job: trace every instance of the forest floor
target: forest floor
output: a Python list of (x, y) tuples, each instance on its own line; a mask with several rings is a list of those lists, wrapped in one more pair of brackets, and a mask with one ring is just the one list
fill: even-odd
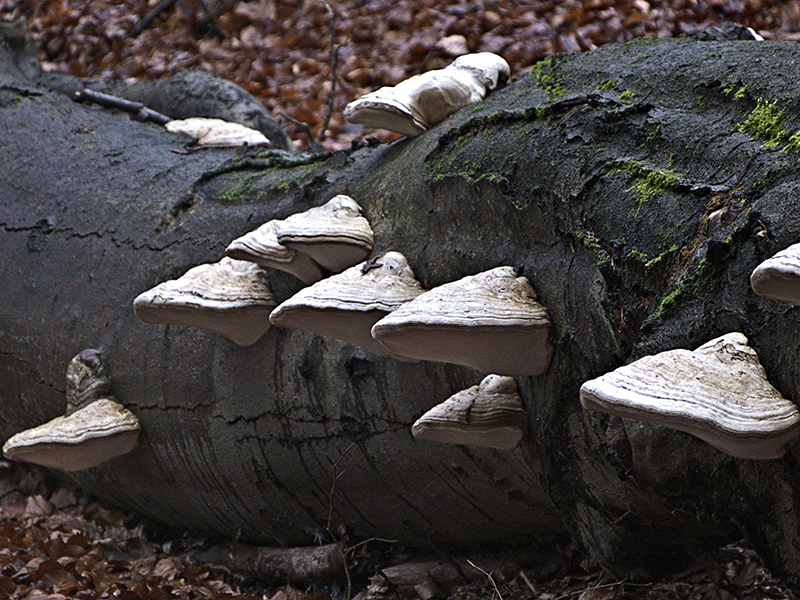
[[(266, 105), (301, 149), (314, 140), (330, 151), (348, 147), (352, 140), (370, 135), (389, 142), (398, 136), (344, 123), (342, 107), (364, 93), (424, 71), (443, 67), (463, 52), (491, 51), (502, 55), (511, 65), (513, 78), (524, 74), (535, 62), (556, 53), (585, 51), (642, 37), (671, 37), (734, 21), (751, 27), (767, 40), (800, 40), (800, 1), (796, 0), (649, 0), (545, 0), (514, 2), (510, 0), (344, 0), (329, 4), (321, 0), (176, 0), (142, 29), (143, 18), (156, 8), (157, 0), (0, 0), (0, 20), (24, 16), (40, 47), (40, 58), (45, 68), (82, 76), (153, 80), (187, 68), (205, 69), (237, 82)], [(51, 481), (38, 470), (0, 462), (0, 598), (46, 600), (110, 598), (129, 599), (214, 598), (288, 600), (337, 600), (348, 595), (341, 586), (275, 586), (194, 563), (185, 556), (189, 547), (204, 542), (190, 534), (170, 531), (143, 518), (100, 503), (67, 486)], [(791, 598), (791, 593), (764, 570), (757, 555), (741, 544), (703, 556), (690, 569), (658, 582), (613, 581), (595, 567), (562, 560), (527, 563), (514, 560), (466, 585), (447, 590), (450, 600), (505, 599), (604, 600), (632, 598), (713, 600)], [(355, 582), (352, 596), (366, 588), (367, 580)], [(425, 589), (410, 596), (422, 598), (437, 591)], [(382, 596), (374, 594), (370, 598), (396, 598), (393, 591)]]

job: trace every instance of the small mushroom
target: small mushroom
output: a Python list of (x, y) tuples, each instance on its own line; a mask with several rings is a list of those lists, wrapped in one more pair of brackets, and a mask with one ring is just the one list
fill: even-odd
[(446, 68), (427, 72), (410, 78), (392, 87), (383, 87), (348, 104), (343, 112), (348, 122), (392, 131), (412, 137), (417, 136), (463, 107), (482, 100), (488, 91), (504, 84), (510, 75), (509, 65), (503, 58), (495, 54), (485, 52), (461, 56)]
[(110, 383), (105, 374), (102, 357), (98, 350), (88, 349), (73, 358), (67, 370), (67, 411), (65, 416), (58, 417), (40, 426), (20, 432), (10, 438), (3, 447), (3, 454), (10, 460), (27, 462), (65, 471), (76, 471), (96, 466), (110, 459), (130, 452), (137, 444), (141, 426), (137, 418), (115, 400), (110, 390)]
[(389, 351), (371, 336), (371, 328), (376, 322), (399, 306), (411, 300), (424, 292), (404, 256), (397, 252), (388, 252), (382, 255), (350, 268), (301, 290), (274, 310), (270, 316), (270, 321), (276, 326), (293, 328), (349, 342), (367, 350), (401, 360), (410, 360)]
[(243, 125), (214, 118), (193, 117), (186, 119), (169, 121), (164, 125), (170, 132), (182, 134), (196, 139), (198, 144), (206, 146), (233, 147), (245, 145), (252, 146), (269, 146), (271, 141), (261, 132), (247, 127)]
[(191, 269), (178, 279), (166, 281), (139, 295), (133, 302), (134, 313), (143, 322), (152, 323), (182, 325), (207, 329), (220, 334), (241, 346), (250, 346), (260, 339), (270, 326), (269, 315), (276, 303), (268, 284), (266, 273), (256, 264), (224, 257), (219, 263), (204, 264)]
[(290, 216), (276, 223), (275, 229), (278, 243), (307, 255), (316, 263), (332, 273), (338, 273), (364, 260), (369, 254), (373, 246), (373, 232), (366, 218), (361, 215), (361, 208), (351, 197), (344, 195), (337, 195), (323, 205)]
[(390, 313), (373, 326), (371, 335), (392, 352), (410, 358), (468, 365), (487, 372), (511, 376), (538, 375), (546, 371), (553, 350), (548, 340), (550, 324), (546, 309), (536, 301), (536, 294), (526, 277), (518, 277), (513, 267), (498, 267), (491, 270), (440, 286), (424, 293)]
[(277, 221), (271, 220), (258, 228), (234, 240), (226, 249), (226, 255), (233, 259), (253, 262), (263, 268), (272, 268), (290, 273), (308, 285), (326, 277), (326, 271), (308, 256), (285, 246), (279, 243), (275, 230)]
[(752, 289), (760, 296), (780, 302), (796, 305), (800, 305), (800, 244), (794, 244), (761, 263), (751, 274), (750, 281)]
[(780, 458), (784, 453), (786, 444), (800, 435), (800, 413), (794, 403), (784, 398), (770, 383), (757, 355), (743, 334), (734, 332), (709, 341), (693, 351), (677, 349), (645, 357), (583, 384), (580, 391), (581, 402), (584, 408), (661, 425), (689, 433), (734, 457), (754, 459)]
[(440, 404), (434, 407), (421, 416), (412, 427), (412, 434), (417, 438), (447, 443), (505, 449), (511, 449), (517, 446), (528, 430), (528, 417), (518, 392), (516, 381), (510, 377), (492, 374), (483, 379), (480, 384), (459, 392)]

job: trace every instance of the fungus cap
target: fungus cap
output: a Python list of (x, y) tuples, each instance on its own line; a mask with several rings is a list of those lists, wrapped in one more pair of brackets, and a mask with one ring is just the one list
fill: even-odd
[(537, 301), (535, 291), (526, 277), (518, 277), (513, 267), (499, 267), (440, 286), (424, 293), (390, 313), (373, 326), (372, 335), (390, 351), (411, 358), (468, 365), (487, 372), (511, 376), (540, 375), (547, 369), (552, 352), (548, 337), (550, 324), (546, 309)]
[(404, 256), (397, 252), (387, 252), (301, 290), (276, 308), (270, 316), (271, 323), (276, 326), (293, 328), (345, 341), (370, 351), (402, 360), (408, 359), (390, 352), (371, 336), (371, 328), (380, 319), (390, 312), (424, 292)]
[(481, 101), (489, 90), (505, 83), (510, 73), (508, 63), (500, 56), (486, 52), (461, 56), (446, 68), (416, 75), (392, 87), (386, 86), (369, 93), (347, 105), (344, 111), (345, 119), (349, 122), (392, 131), (412, 137), (417, 136), (463, 107)]
[(252, 262), (263, 268), (272, 268), (290, 273), (308, 285), (324, 278), (326, 274), (325, 270), (308, 256), (302, 253), (282, 245), (278, 240), (276, 230), (277, 220), (271, 220), (252, 231), (232, 241), (226, 249), (226, 255), (233, 259)]
[(133, 302), (134, 312), (139, 319), (148, 323), (182, 325), (207, 329), (220, 334), (241, 346), (249, 346), (256, 342), (270, 328), (269, 315), (276, 303), (268, 284), (266, 273), (255, 264), (226, 257), (217, 263), (205, 264), (190, 269), (178, 279), (166, 281), (139, 295)]
[(166, 129), (171, 132), (181, 134), (195, 138), (200, 145), (211, 146), (268, 146), (272, 144), (262, 132), (247, 127), (243, 125), (214, 118), (196, 117), (186, 119), (169, 121), (165, 125)]
[(110, 459), (130, 452), (137, 444), (140, 431), (139, 421), (133, 414), (114, 400), (103, 398), (94, 401), (66, 416), (58, 417), (40, 426), (20, 432), (10, 438), (3, 447), (3, 454), (10, 460), (27, 462), (64, 471), (76, 471), (96, 466)]
[(528, 416), (518, 392), (517, 383), (513, 378), (491, 374), (482, 380), (480, 384), (457, 393), (444, 402), (432, 408), (419, 418), (412, 427), (412, 434), (417, 438), (446, 443), (507, 449), (515, 448), (527, 433), (528, 427)]
[(661, 425), (689, 433), (734, 457), (754, 459), (780, 458), (784, 453), (786, 444), (800, 435), (800, 413), (794, 403), (782, 396), (770, 383), (757, 355), (742, 333), (733, 332), (709, 341), (693, 351), (679, 349), (645, 357), (583, 384), (580, 391), (581, 402), (584, 408)]
[(333, 273), (338, 273), (364, 260), (373, 248), (373, 232), (366, 218), (361, 215), (361, 207), (348, 195), (337, 195), (321, 206), (315, 207), (301, 213), (294, 214), (276, 223), (275, 230), (279, 243), (309, 256), (314, 262)]
[(751, 274), (750, 281), (752, 289), (760, 296), (780, 302), (795, 305), (800, 305), (800, 244), (794, 244), (761, 263)]

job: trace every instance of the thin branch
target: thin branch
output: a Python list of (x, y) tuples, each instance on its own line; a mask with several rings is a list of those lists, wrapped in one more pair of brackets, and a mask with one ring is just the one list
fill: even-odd
[(154, 9), (150, 11), (128, 35), (129, 38), (133, 38), (139, 35), (143, 30), (147, 28), (152, 21), (156, 18), (165, 10), (172, 6), (177, 0), (162, 0)]
[(475, 565), (471, 560), (467, 559), (467, 563), (471, 566), (485, 575), (491, 583), (493, 587), (495, 592), (500, 600), (503, 600), (502, 594), (500, 592), (491, 574), (487, 572), (481, 568)]
[(85, 88), (75, 93), (75, 99), (79, 101), (86, 100), (110, 108), (117, 108), (134, 115), (136, 119), (143, 121), (151, 121), (161, 125), (164, 125), (172, 120), (170, 117), (146, 107), (142, 103), (133, 101), (120, 97)]
[(354, 446), (356, 442), (353, 442), (342, 452), (337, 460), (332, 465), (332, 475), (333, 473), (331, 488), (329, 494), (329, 512), (326, 526), (326, 530), (341, 554), (342, 561), (347, 582), (347, 587), (346, 600), (350, 600), (352, 589), (352, 584), (350, 572), (347, 562), (346, 552), (343, 548), (341, 543), (334, 534), (331, 528), (332, 515), (333, 511), (333, 498), (337, 480), (345, 471), (338, 472), (338, 465)]
[(329, 42), (331, 77), (331, 87), (326, 116), (323, 121), (319, 134), (319, 143), (325, 139), (326, 133), (334, 108), (337, 75), (336, 74), (338, 63), (338, 52), (339, 48), (335, 44), (335, 16), (332, 9), (326, 0), (320, 0), (324, 6), (328, 15), (330, 37)]

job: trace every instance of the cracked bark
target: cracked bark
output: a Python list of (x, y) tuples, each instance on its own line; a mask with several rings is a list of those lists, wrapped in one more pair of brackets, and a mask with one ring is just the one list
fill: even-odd
[[(358, 535), (395, 539), (417, 548), (529, 545), (563, 534), (605, 567), (621, 576), (653, 575), (680, 568), (707, 548), (747, 535), (773, 571), (800, 592), (800, 553), (792, 544), (799, 531), (797, 449), (782, 460), (756, 463), (732, 459), (686, 434), (581, 411), (577, 391), (584, 381), (642, 355), (680, 347), (691, 348), (730, 330), (747, 334), (774, 384), (789, 398), (799, 398), (798, 323), (793, 311), (750, 293), (745, 277), (762, 259), (800, 239), (800, 217), (795, 209), (800, 169), (796, 150), (769, 147), (736, 129), (761, 98), (780, 100), (787, 132), (797, 131), (799, 67), (796, 43), (702, 42), (683, 39), (647, 42), (557, 58), (416, 139), (300, 158), (225, 150), (178, 156), (175, 137), (152, 124), (137, 123), (98, 107), (78, 105), (21, 72), (6, 48), (0, 49), (1, 164), (0, 203), (5, 233), (0, 239), (0, 438), (63, 413), (63, 376), (68, 359), (87, 346), (105, 350), (116, 396), (143, 421), (141, 445), (129, 455), (73, 477), (80, 485), (108, 499), (178, 526), (254, 543), (305, 545), (324, 538), (333, 466), (347, 448), (333, 500), (333, 520)], [(513, 265), (529, 278), (552, 316), (554, 358), (545, 376), (517, 379), (531, 422), (527, 441), (511, 452), (445, 446), (415, 441), (409, 426), (424, 410), (482, 379), (483, 373), (454, 365), (401, 363), (303, 332), (271, 330), (253, 347), (241, 349), (207, 331), (138, 323), (129, 305), (137, 294), (202, 262), (218, 261), (229, 241), (267, 221), (315, 206), (344, 191), (358, 200), (375, 231), (376, 251), (403, 251), (423, 285), (431, 287), (501, 265)], [(678, 183), (643, 200), (628, 164), (678, 173)], [(269, 272), (274, 293), (282, 301), (300, 288), (288, 274)], [(725, 89), (747, 88), (739, 101)]]

